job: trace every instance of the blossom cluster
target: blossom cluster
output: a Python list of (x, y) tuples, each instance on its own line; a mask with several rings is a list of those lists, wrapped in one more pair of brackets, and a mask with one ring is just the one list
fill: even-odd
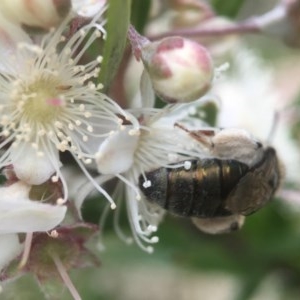
[[(101, 228), (110, 210), (114, 211), (114, 224), (117, 235), (126, 242), (131, 242), (118, 223), (122, 202), (125, 202), (129, 223), (134, 241), (144, 250), (150, 253), (154, 250), (151, 244), (158, 242), (156, 232), (165, 210), (146, 200), (139, 187), (141, 181), (144, 188), (150, 187), (152, 183), (147, 176), (147, 172), (160, 168), (190, 168), (189, 160), (213, 156), (205, 138), (195, 138), (195, 130), (205, 129), (211, 132), (218, 132), (201, 117), (201, 109), (209, 102), (218, 103), (219, 98), (210, 91), (218, 92), (214, 85), (224, 67), (217, 68), (208, 49), (195, 41), (178, 36), (165, 38), (152, 42), (137, 33), (133, 27), (129, 28), (128, 36), (136, 63), (140, 64), (142, 71), (138, 78), (139, 86), (134, 100), (124, 108), (104, 93), (99, 77), (102, 58), (100, 50), (90, 54), (90, 47), (98, 48), (106, 40), (105, 21), (106, 1), (33, 1), (34, 10), (28, 7), (28, 2), (19, 0), (19, 11), (12, 8), (9, 1), (3, 1), (0, 6), (0, 50), (4, 59), (0, 63), (0, 166), (3, 176), (2, 197), (0, 201), (0, 244), (6, 245), (0, 256), (1, 279), (6, 280), (22, 272), (32, 272), (41, 283), (47, 280), (56, 272), (64, 279), (75, 299), (81, 299), (68, 279), (65, 270), (83, 265), (82, 254), (89, 255), (91, 264), (96, 262), (83, 243), (98, 231), (98, 227), (84, 222), (81, 211), (83, 203), (94, 190), (108, 200), (100, 222)], [(165, 102), (163, 109), (155, 107), (156, 97)], [(70, 24), (78, 18), (80, 27), (74, 29)], [(80, 175), (80, 183), (75, 181), (75, 173)], [(253, 140), (247, 134), (246, 141)], [(37, 34), (32, 28), (39, 29)]]
[[(6, 244), (6, 251), (1, 253), (1, 279), (8, 279), (23, 271), (32, 271), (40, 282), (51, 276), (53, 267), (63, 278), (64, 270), (80, 264), (77, 252), (86, 252), (78, 231), (84, 229), (88, 232), (84, 237), (86, 241), (96, 230), (82, 221), (81, 210), (82, 203), (93, 190), (100, 192), (108, 201), (108, 209), (116, 209), (116, 231), (120, 237), (128, 241), (118, 224), (118, 213), (120, 202), (125, 197), (129, 220), (134, 239), (144, 251), (153, 252), (149, 244), (158, 242), (158, 237), (153, 235), (164, 212), (147, 202), (138, 189), (138, 176), (143, 176), (146, 186), (151, 184), (145, 173), (154, 168), (184, 165), (181, 161), (187, 157), (198, 157), (202, 151), (200, 146), (183, 130), (173, 125), (186, 116), (187, 107), (180, 103), (198, 100), (198, 105), (207, 99), (202, 97), (210, 87), (213, 77), (213, 66), (211, 57), (205, 48), (194, 42), (182, 38), (166, 39), (160, 43), (140, 42), (133, 28), (130, 35), (136, 35), (137, 46), (133, 50), (140, 50), (145, 69), (141, 79), (139, 105), (124, 109), (102, 92), (102, 85), (98, 80), (102, 58), (99, 53), (87, 61), (85, 56), (91, 46), (106, 38), (103, 15), (107, 7), (101, 2), (95, 7), (87, 7), (85, 16), (89, 17), (75, 30), (69, 26), (76, 14), (77, 0), (73, 4), (73, 10), (65, 6), (63, 18), (57, 20), (41, 2), (36, 1), (36, 7), (42, 5), (44, 12), (53, 22), (31, 23), (32, 16), (11, 14), (9, 3), (4, 1), (0, 17), (1, 33), (0, 47), (4, 58), (0, 67), (1, 151), (0, 164), (5, 182), (1, 188), (2, 193), (0, 215), (0, 242)], [(72, 193), (73, 178), (69, 171), (71, 158), (87, 181)], [(155, 92), (170, 103), (162, 109), (154, 108)], [(22, 28), (20, 23), (32, 27), (41, 27), (44, 32), (36, 34)], [(115, 177), (117, 181), (112, 191), (105, 190), (102, 185)], [(42, 256), (48, 269), (47, 273), (40, 271), (46, 266), (38, 266)], [(67, 257), (61, 252), (72, 243), (72, 250)], [(74, 236), (70, 239), (64, 237), (66, 231)], [(76, 290), (69, 285), (71, 292), (76, 299)], [(77, 14), (83, 14), (82, 5), (78, 5), (81, 9)], [(53, 253), (49, 254), (46, 248), (51, 248)], [(67, 160), (62, 153), (69, 153)], [(96, 177), (92, 175), (96, 172), (100, 173)]]

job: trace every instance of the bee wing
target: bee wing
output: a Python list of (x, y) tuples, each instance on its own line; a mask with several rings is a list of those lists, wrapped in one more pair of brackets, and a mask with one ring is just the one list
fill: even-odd
[(234, 213), (246, 215), (253, 213), (261, 208), (270, 201), (278, 186), (280, 177), (278, 163), (274, 149), (268, 148), (262, 161), (247, 172), (241, 179), (235, 188), (231, 192), (226, 200), (225, 208)]

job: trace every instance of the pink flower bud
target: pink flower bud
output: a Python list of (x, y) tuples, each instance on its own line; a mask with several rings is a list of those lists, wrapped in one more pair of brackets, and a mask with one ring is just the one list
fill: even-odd
[(29, 1), (23, 0), (17, 0), (13, 1), (9, 0), (0, 0), (0, 10), (3, 15), (12, 22), (20, 24), (27, 27), (31, 27), (39, 29), (49, 29), (58, 25), (63, 19), (70, 10), (71, 6), (71, 0), (33, 0)]
[(196, 26), (203, 21), (211, 18), (215, 15), (212, 9), (206, 2), (197, 0), (172, 0), (168, 2), (170, 6), (174, 12), (172, 13), (171, 20), (172, 28), (176, 28), (180, 29), (190, 27)]
[(157, 42), (149, 43), (143, 45), (141, 57), (150, 76), (154, 90), (163, 100), (170, 103), (183, 102), (190, 102), (196, 100), (205, 94), (210, 88), (213, 77), (213, 63), (210, 55), (204, 47), (197, 43), (181, 37), (169, 37)]

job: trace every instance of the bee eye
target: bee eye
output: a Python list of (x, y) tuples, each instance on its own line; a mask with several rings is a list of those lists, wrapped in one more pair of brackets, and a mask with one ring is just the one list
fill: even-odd
[(268, 184), (272, 189), (275, 189), (277, 186), (277, 181), (278, 183), (277, 176), (273, 176), (273, 177), (269, 179)]
[(263, 147), (262, 143), (260, 142), (256, 142), (257, 148), (259, 148)]

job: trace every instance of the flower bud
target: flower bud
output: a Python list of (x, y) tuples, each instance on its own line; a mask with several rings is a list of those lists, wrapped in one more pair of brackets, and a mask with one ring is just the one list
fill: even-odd
[(205, 2), (197, 0), (171, 0), (169, 6), (175, 11), (172, 15), (171, 23), (173, 28), (178, 28), (180, 29), (188, 27), (197, 26), (201, 22), (214, 16), (214, 13), (210, 6)]
[(33, 0), (29, 1), (23, 0), (17, 0), (13, 1), (9, 0), (0, 0), (0, 10), (3, 15), (4, 16), (11, 21), (30, 28), (45, 29), (49, 29), (56, 26), (60, 23), (70, 10), (71, 6), (71, 0)]
[(73, 10), (80, 16), (90, 18), (88, 17), (92, 17), (98, 12), (107, 4), (107, 0), (72, 0), (72, 2)]
[(157, 42), (149, 43), (145, 44), (142, 50), (142, 59), (151, 79), (154, 90), (163, 100), (170, 103), (183, 102), (190, 102), (198, 99), (206, 93), (210, 88), (213, 77), (213, 63), (210, 55), (204, 47), (197, 43), (181, 37), (169, 37)]

